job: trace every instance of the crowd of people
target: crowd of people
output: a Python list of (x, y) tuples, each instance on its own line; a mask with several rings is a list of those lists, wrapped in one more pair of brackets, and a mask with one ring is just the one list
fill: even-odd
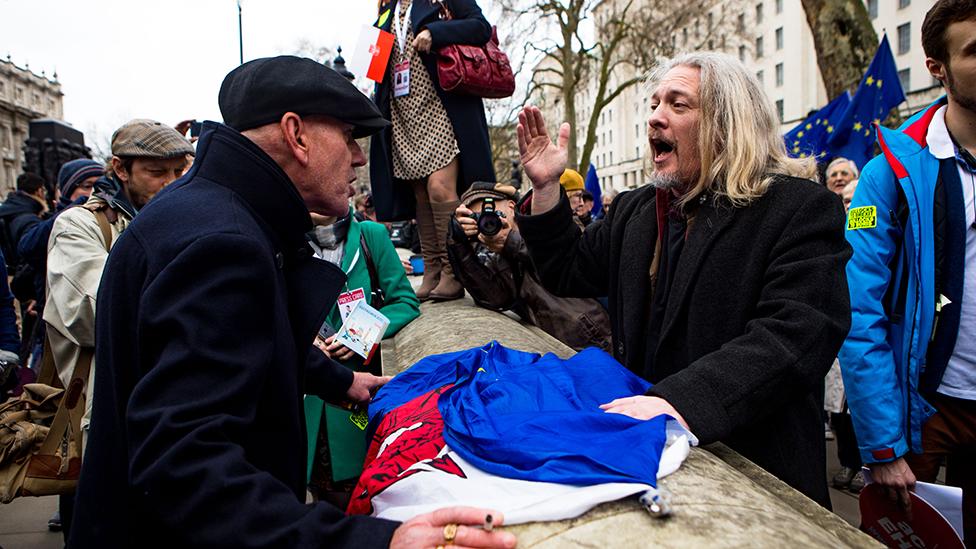
[[(335, 407), (363, 405), (388, 381), (377, 358), (356, 353), (337, 335), (356, 306), (373, 309), (389, 321), (383, 336), (391, 337), (421, 314), (421, 303), (471, 297), (478, 307), (511, 312), (577, 350), (597, 346), (653, 386), (648, 392), (604, 403), (603, 410), (643, 420), (669, 414), (706, 443), (721, 441), (828, 509), (824, 421), (836, 432), (840, 468), (829, 482), (857, 493), (864, 487), (863, 465), (891, 498), (908, 509), (915, 481), (933, 482), (944, 464), (947, 483), (962, 486), (966, 542), (976, 540), (976, 268), (976, 66), (976, 1), (937, 0), (921, 27), (928, 71), (945, 86), (946, 95), (895, 129), (879, 128), (880, 154), (862, 168), (846, 158), (831, 158), (821, 185), (814, 160), (788, 156), (774, 108), (753, 73), (730, 55), (688, 52), (660, 62), (648, 76), (650, 172), (646, 186), (605, 196), (598, 216), (580, 174), (567, 166), (568, 123), (551, 136), (540, 109), (528, 105), (518, 115), (517, 141), (529, 190), (495, 179), (482, 99), (443, 91), (430, 53), (447, 44), (487, 42), (492, 30), (474, 0), (448, 0), (453, 19), (441, 18), (439, 2), (398, 0), (381, 4), (378, 24), (396, 35), (388, 76), (368, 98), (337, 72), (311, 60), (285, 55), (246, 62), (226, 75), (217, 97), (224, 123), (206, 122), (196, 146), (184, 136), (187, 126), (132, 119), (114, 132), (108, 164), (80, 158), (63, 164), (51, 197), (44, 178), (26, 172), (0, 207), (0, 362), (4, 392), (15, 398), (47, 368), (65, 388), (76, 382), (85, 386), (82, 469), (76, 493), (62, 496), (56, 524), (71, 547), (189, 546), (514, 547), (514, 535), (478, 528), (488, 514), (503, 522), (496, 510), (452, 507), (399, 522), (343, 514), (359, 470), (344, 466), (363, 452), (328, 424)], [(415, 291), (384, 222), (409, 220), (419, 234), (424, 279)], [(370, 193), (354, 194), (355, 169), (370, 165)], [(412, 67), (408, 89), (390, 85)], [(371, 137), (369, 162), (356, 139)]]

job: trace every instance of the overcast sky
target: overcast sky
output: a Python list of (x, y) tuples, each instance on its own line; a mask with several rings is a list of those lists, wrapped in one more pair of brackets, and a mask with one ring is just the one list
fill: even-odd
[[(220, 119), (217, 96), (222, 78), (239, 63), (237, 0), (0, 0), (0, 57), (8, 54), (19, 67), (29, 63), (30, 69), (39, 74), (43, 69), (49, 77), (56, 70), (64, 92), (64, 119), (85, 133), (88, 145), (106, 144), (113, 130), (130, 118), (145, 117), (172, 124), (184, 119)], [(294, 52), (304, 39), (317, 46), (333, 48), (342, 44), (347, 60), (351, 55), (363, 24), (373, 23), (376, 13), (376, 0), (243, 0), (244, 60)]]

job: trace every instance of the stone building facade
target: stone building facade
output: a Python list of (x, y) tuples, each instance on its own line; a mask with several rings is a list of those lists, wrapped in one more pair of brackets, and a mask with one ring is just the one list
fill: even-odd
[(31, 120), (42, 118), (63, 119), (63, 95), (56, 73), (50, 78), (43, 74), (37, 75), (27, 68), (22, 68), (13, 63), (8, 55), (7, 60), (0, 60), (0, 191), (4, 196), (15, 187), (17, 177), (21, 172), (25, 161), (23, 147), (24, 143), (28, 136), (28, 127)]
[[(663, 30), (671, 33), (672, 44), (679, 52), (698, 49), (723, 51), (736, 56), (755, 72), (777, 109), (784, 134), (806, 117), (809, 111), (822, 107), (829, 101), (819, 72), (812, 36), (800, 0), (718, 0), (710, 11), (697, 18), (686, 28)], [(598, 171), (602, 188), (622, 190), (636, 188), (645, 182), (649, 167), (647, 161), (647, 92), (639, 85), (628, 89), (606, 106), (600, 116), (592, 161)], [(879, 39), (886, 30), (907, 101), (897, 109), (904, 118), (943, 94), (942, 86), (926, 72), (921, 44), (921, 23), (935, 0), (863, 0)], [(584, 139), (583, 124), (589, 117), (596, 86), (591, 80), (583, 84), (577, 92), (577, 118), (574, 124), (580, 148)], [(735, 30), (727, 39), (719, 34), (713, 40), (704, 32), (713, 26), (713, 19), (716, 27), (720, 21), (733, 21)], [(558, 103), (558, 91), (546, 87), (533, 102), (551, 108)], [(592, 17), (599, 22), (603, 12), (619, 4), (620, 0), (603, 0), (593, 8)], [(558, 108), (551, 113), (553, 123), (561, 120), (562, 113)], [(617, 78), (629, 78), (633, 74), (624, 72)], [(546, 68), (546, 59), (535, 70)], [(649, 0), (636, 0), (636, 5)]]

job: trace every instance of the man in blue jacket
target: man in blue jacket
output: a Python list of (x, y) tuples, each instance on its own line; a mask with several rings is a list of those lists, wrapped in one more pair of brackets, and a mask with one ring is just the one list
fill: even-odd
[(873, 479), (906, 507), (916, 480), (934, 482), (943, 459), (947, 459), (947, 483), (964, 487), (964, 534), (970, 545), (976, 541), (976, 467), (972, 466), (976, 450), (976, 179), (976, 9), (975, 0), (939, 0), (927, 14), (921, 33), (928, 71), (945, 85), (947, 95), (910, 119), (897, 131), (879, 128), (880, 155), (865, 166), (848, 215), (847, 236), (855, 252), (847, 268), (851, 294), (852, 328), (839, 356), (863, 461), (871, 468)]

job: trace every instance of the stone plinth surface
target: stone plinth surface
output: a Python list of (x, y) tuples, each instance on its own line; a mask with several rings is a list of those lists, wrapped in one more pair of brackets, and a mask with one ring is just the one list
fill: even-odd
[[(723, 445), (717, 444), (704, 449), (696, 447), (679, 470), (661, 481), (660, 485), (670, 491), (673, 514), (662, 519), (650, 517), (633, 497), (601, 505), (576, 519), (511, 526), (507, 528), (518, 536), (520, 548), (692, 547), (881, 547), (875, 541)], [(562, 357), (572, 356), (573, 350), (536, 328), (524, 326), (511, 317), (478, 308), (468, 298), (445, 303), (427, 303), (421, 306), (422, 314), (393, 339), (384, 342), (383, 363), (387, 374), (397, 373), (425, 356), (480, 346), (494, 340), (513, 349), (542, 353), (552, 352)]]

